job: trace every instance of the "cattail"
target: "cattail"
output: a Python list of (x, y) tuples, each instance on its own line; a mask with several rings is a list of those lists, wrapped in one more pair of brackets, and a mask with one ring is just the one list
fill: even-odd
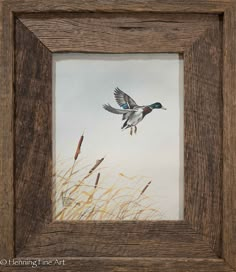
[(153, 181), (149, 181), (146, 186), (145, 186), (140, 194), (140, 196), (145, 192), (151, 183)]
[(96, 179), (94, 188), (98, 188), (97, 187), (100, 177), (100, 173), (98, 173)]
[(83, 142), (84, 136), (83, 134), (80, 138), (79, 142), (78, 143), (78, 144), (74, 158), (75, 162), (77, 159), (79, 154), (80, 154), (82, 144)]
[(91, 176), (94, 170), (101, 164), (104, 159), (105, 158), (100, 158), (102, 159), (97, 160), (95, 164), (90, 170), (88, 173), (83, 179), (84, 180)]
[(90, 169), (89, 174), (90, 174), (101, 164), (104, 159), (105, 158), (100, 158), (102, 159), (97, 160), (94, 166)]

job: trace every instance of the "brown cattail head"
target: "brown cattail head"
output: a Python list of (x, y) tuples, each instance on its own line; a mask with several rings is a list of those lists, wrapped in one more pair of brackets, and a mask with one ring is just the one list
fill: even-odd
[(96, 179), (94, 188), (98, 188), (97, 187), (100, 177), (100, 173), (98, 173)]
[(89, 174), (90, 174), (101, 164), (104, 159), (105, 158), (100, 158), (102, 159), (97, 160), (94, 166), (90, 169)]
[(82, 144), (83, 142), (84, 136), (83, 134), (80, 138), (80, 139), (77, 146), (76, 152), (74, 156), (74, 160), (77, 160), (79, 154), (80, 154)]
[(149, 181), (146, 186), (145, 186), (140, 194), (140, 196), (145, 192), (151, 183), (153, 181)]

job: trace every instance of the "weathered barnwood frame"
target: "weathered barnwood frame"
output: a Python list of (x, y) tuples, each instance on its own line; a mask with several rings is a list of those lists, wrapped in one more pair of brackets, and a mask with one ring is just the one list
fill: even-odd
[[(122, 0), (81, 1), (75, 0), (6, 0), (0, 2), (0, 192), (0, 258), (64, 258), (67, 265), (50, 268), (50, 271), (164, 271), (236, 271), (236, 167), (236, 3), (232, 0), (155, 0), (126, 1)], [(185, 173), (185, 215), (183, 221), (83, 222), (53, 222), (51, 197), (52, 186), (52, 57), (53, 52), (104, 52), (111, 53), (146, 52), (176, 52), (184, 55), (184, 79), (185, 95), (184, 99)], [(7, 271), (26, 271), (32, 267), (9, 267), (3, 268)], [(43, 272), (49, 267), (40, 267)]]

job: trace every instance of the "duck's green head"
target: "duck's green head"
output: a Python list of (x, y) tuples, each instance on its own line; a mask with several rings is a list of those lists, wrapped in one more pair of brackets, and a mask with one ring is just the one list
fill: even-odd
[(162, 106), (162, 104), (158, 102), (155, 103), (150, 105), (149, 107), (152, 109), (161, 109), (166, 110), (166, 108)]

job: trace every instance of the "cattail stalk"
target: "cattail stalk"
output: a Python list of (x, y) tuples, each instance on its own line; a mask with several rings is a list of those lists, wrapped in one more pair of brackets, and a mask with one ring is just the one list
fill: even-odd
[(73, 174), (74, 166), (75, 168), (75, 163), (81, 151), (81, 147), (84, 139), (84, 134), (82, 134), (79, 140), (76, 151), (74, 157), (74, 161), (71, 169), (70, 176)]
[(95, 183), (94, 188), (98, 188), (97, 187), (100, 177), (100, 173), (98, 173), (96, 179)]
[(145, 192), (150, 185), (152, 181), (149, 181), (145, 187), (143, 189), (140, 194), (140, 196)]
[(100, 158), (102, 159), (97, 160), (94, 166), (90, 169), (89, 174), (93, 174), (91, 173), (101, 164), (104, 159), (105, 158)]
[(74, 156), (74, 160), (76, 161), (78, 157), (78, 155), (79, 155), (81, 151), (81, 147), (84, 139), (84, 135), (82, 133), (82, 136), (81, 136), (77, 146), (76, 152)]
[(74, 188), (69, 194), (70, 197), (81, 185), (86, 179), (92, 175), (94, 170), (101, 164), (104, 159), (105, 158), (100, 158), (102, 159), (97, 160), (95, 164), (90, 170), (88, 174), (79, 182), (80, 183), (76, 185), (72, 187), (74, 187)]

